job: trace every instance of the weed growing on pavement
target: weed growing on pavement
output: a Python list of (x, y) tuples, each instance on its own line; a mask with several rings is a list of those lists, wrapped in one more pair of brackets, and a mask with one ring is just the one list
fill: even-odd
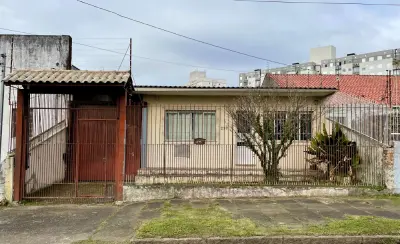
[(137, 231), (136, 238), (171, 238), (194, 237), (207, 237), (218, 236), (222, 237), (237, 236), (252, 236), (261, 235), (260, 229), (250, 219), (233, 219), (231, 214), (221, 209), (215, 205), (210, 206), (206, 208), (193, 208), (188, 206), (184, 206), (178, 209), (174, 209), (166, 205), (162, 210), (162, 214), (160, 218), (153, 219), (141, 225)]

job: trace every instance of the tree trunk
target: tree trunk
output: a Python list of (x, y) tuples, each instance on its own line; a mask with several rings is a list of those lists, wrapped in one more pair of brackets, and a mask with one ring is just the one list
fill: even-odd
[(271, 184), (277, 184), (279, 181), (279, 171), (278, 167), (279, 165), (278, 154), (276, 153), (272, 153), (271, 157), (271, 161), (268, 163), (268, 167), (266, 172), (263, 173), (265, 173), (265, 177), (266, 183)]

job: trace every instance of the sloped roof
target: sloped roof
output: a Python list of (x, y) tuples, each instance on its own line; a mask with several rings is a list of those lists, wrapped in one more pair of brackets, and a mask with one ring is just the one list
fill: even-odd
[[(376, 103), (381, 103), (388, 104), (389, 102), (388, 98), (389, 90), (387, 87), (387, 77), (380, 75), (338, 75), (340, 76), (332, 75), (289, 75), (269, 74), (264, 83), (265, 85), (268, 78), (268, 84), (271, 84), (271, 80), (280, 87), (298, 87), (317, 88), (336, 87), (341, 92), (352, 96), (370, 100)], [(400, 105), (400, 87), (398, 83), (400, 81), (400, 77), (392, 76), (391, 91), (392, 105)]]
[(76, 70), (18, 70), (6, 76), (3, 80), (5, 84), (24, 83), (88, 83), (103, 84), (107, 83), (118, 84), (122, 84), (127, 83), (130, 79), (130, 71), (98, 71)]

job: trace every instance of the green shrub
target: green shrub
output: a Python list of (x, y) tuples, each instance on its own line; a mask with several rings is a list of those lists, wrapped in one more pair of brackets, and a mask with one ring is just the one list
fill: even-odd
[(334, 128), (332, 128), (332, 132), (329, 136), (324, 123), (323, 127), (323, 131), (311, 139), (310, 145), (305, 152), (315, 157), (307, 160), (311, 165), (312, 168), (323, 171), (323, 178), (332, 182), (338, 181), (342, 177), (350, 177), (353, 184), (357, 181), (356, 173), (357, 169), (361, 163), (361, 159), (358, 152), (356, 142), (349, 140), (343, 132), (338, 124), (335, 124)]

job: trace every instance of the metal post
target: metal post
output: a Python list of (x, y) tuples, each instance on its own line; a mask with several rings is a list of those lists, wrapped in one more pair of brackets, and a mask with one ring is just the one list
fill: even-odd
[(1, 66), (0, 71), (0, 110), (0, 150), (1, 152), (2, 144), (2, 135), (3, 121), (3, 117), (4, 99), (4, 86), (3, 79), (5, 78), (6, 62), (6, 57), (5, 53), (0, 55), (1, 59), (0, 66)]
[(123, 201), (123, 186), (125, 178), (124, 167), (125, 169), (125, 163), (126, 131), (126, 118), (127, 94), (125, 91), (118, 99), (118, 115), (116, 139), (116, 143), (115, 166), (114, 164), (115, 172), (115, 201)]
[(130, 38), (130, 74), (132, 74), (132, 38)]

